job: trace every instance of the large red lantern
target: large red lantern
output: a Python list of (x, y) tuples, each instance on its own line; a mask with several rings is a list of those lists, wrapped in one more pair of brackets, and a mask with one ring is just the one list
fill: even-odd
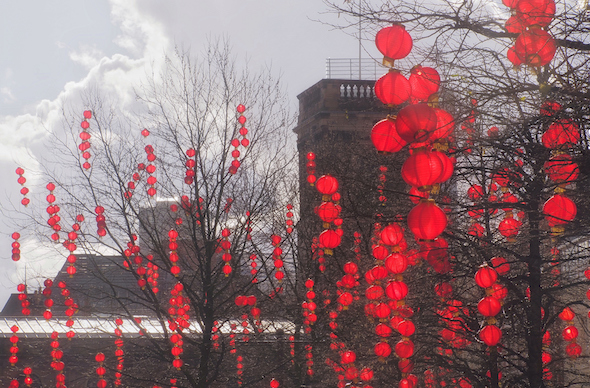
[(415, 326), (412, 321), (407, 320), (403, 320), (398, 324), (397, 329), (400, 334), (404, 337), (408, 337), (414, 334), (415, 332)]
[(393, 274), (400, 274), (404, 272), (407, 268), (408, 264), (407, 258), (403, 255), (399, 253), (393, 253), (387, 257), (385, 261), (385, 265), (388, 271)]
[(334, 231), (329, 229), (323, 231), (319, 236), (319, 240), (320, 248), (324, 248), (324, 254), (331, 255), (333, 249), (340, 245), (341, 241), (341, 237)]
[(375, 95), (382, 103), (391, 107), (402, 104), (409, 99), (411, 90), (410, 83), (398, 70), (390, 69), (388, 73), (379, 78), (375, 83), (374, 89)]
[(578, 178), (579, 172), (578, 164), (573, 161), (571, 156), (566, 154), (561, 154), (553, 157), (548, 161), (544, 165), (545, 172), (551, 180), (557, 183), (563, 183), (575, 181)]
[(340, 211), (340, 207), (331, 202), (324, 202), (317, 208), (317, 213), (324, 223), (330, 223), (334, 221), (339, 215)]
[(336, 178), (330, 175), (324, 175), (317, 179), (315, 184), (318, 191), (323, 195), (331, 195), (335, 193), (338, 189), (338, 182)]
[(445, 230), (447, 223), (447, 217), (443, 210), (435, 204), (434, 200), (428, 199), (427, 200), (423, 200), (409, 212), (407, 220), (408, 226), (417, 240), (434, 240)]
[(516, 40), (515, 45), (515, 53), (525, 64), (536, 67), (548, 64), (553, 58), (556, 51), (556, 47), (554, 39), (548, 32), (539, 28), (532, 28), (522, 33)]
[(387, 286), (385, 291), (388, 297), (393, 300), (403, 300), (407, 296), (408, 292), (408, 288), (406, 284), (402, 281), (391, 281)]
[(561, 119), (552, 123), (542, 137), (542, 142), (545, 147), (551, 149), (569, 148), (578, 143), (580, 139), (580, 133), (578, 125), (570, 119)]
[(439, 158), (442, 163), (443, 168), (442, 169), (441, 174), (435, 183), (442, 183), (450, 179), (454, 171), (454, 164), (452, 160), (445, 153), (438, 151), (433, 151), (433, 154)]
[(565, 196), (560, 194), (556, 194), (544, 203), (543, 208), (543, 212), (548, 222), (550, 227), (566, 224), (574, 219), (577, 213), (577, 207), (573, 201)]
[(479, 335), (481, 340), (488, 346), (494, 346), (498, 344), (502, 336), (501, 330), (497, 327), (493, 325), (487, 325), (480, 331)]
[(515, 4), (516, 16), (521, 22), (524, 27), (534, 26), (545, 27), (549, 25), (555, 15), (556, 8), (554, 0), (520, 0)]
[(395, 352), (398, 357), (403, 358), (408, 358), (412, 356), (414, 352), (414, 343), (410, 340), (400, 340), (395, 346)]
[(478, 286), (484, 288), (488, 288), (492, 286), (496, 281), (498, 276), (496, 271), (492, 268), (486, 265), (478, 270), (475, 276), (475, 280)]
[(399, 111), (396, 121), (396, 128), (400, 137), (407, 142), (424, 142), (428, 140), (433, 132), (437, 129), (437, 118), (435, 110), (425, 103), (407, 105)]
[(517, 67), (523, 64), (524, 62), (517, 54), (515, 48), (515, 46), (512, 46), (508, 48), (507, 55), (508, 60), (513, 64), (513, 66)]
[(440, 86), (440, 77), (437, 71), (430, 67), (423, 67), (420, 65), (416, 65), (411, 71), (409, 82), (411, 86), (411, 96), (414, 101), (427, 101), (430, 96), (438, 91)]
[(407, 143), (406, 141), (401, 138), (397, 131), (395, 121), (388, 118), (377, 122), (372, 129), (371, 134), (371, 139), (377, 151), (383, 154), (388, 154), (400, 151)]
[(376, 34), (375, 43), (377, 48), (385, 57), (383, 62), (389, 62), (406, 57), (410, 53), (413, 44), (411, 36), (409, 34), (402, 25), (395, 25), (383, 28)]
[(405, 182), (421, 191), (429, 191), (432, 185), (439, 182), (439, 178), (443, 175), (443, 168), (445, 167), (439, 156), (442, 153), (438, 153), (424, 149), (416, 149), (413, 153), (404, 163), (401, 170), (401, 175)]
[(507, 32), (511, 33), (515, 33), (519, 34), (526, 30), (526, 26), (523, 25), (523, 21), (518, 17), (515, 15), (513, 15), (506, 21), (505, 26)]

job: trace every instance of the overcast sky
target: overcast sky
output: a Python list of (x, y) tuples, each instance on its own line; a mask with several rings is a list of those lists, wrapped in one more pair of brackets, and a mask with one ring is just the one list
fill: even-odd
[[(49, 252), (25, 246), (27, 231), (20, 231), (25, 242), (22, 260), (15, 264), (11, 259), (10, 235), (13, 231), (9, 202), (18, 203), (20, 197), (15, 170), (20, 165), (28, 171), (34, 170), (48, 132), (60, 116), (63, 104), (84, 109), (80, 102), (80, 95), (87, 88), (97, 88), (116, 94), (122, 101), (133, 96), (132, 88), (141, 77), (161, 64), (164, 56), (178, 46), (190, 48), (196, 55), (206, 47), (207, 40), (222, 37), (228, 38), (238, 58), (249, 61), (249, 67), (271, 66), (275, 74), (282, 74), (282, 79), (292, 97), (291, 107), (297, 107), (295, 96), (325, 76), (325, 58), (358, 58), (358, 40), (319, 21), (336, 22), (337, 15), (325, 14), (326, 9), (321, 0), (261, 0), (255, 1), (221, 0), (216, 1), (166, 0), (24, 0), (0, 2), (0, 178), (3, 183), (0, 192), (1, 217), (0, 224), (0, 307), (23, 279), (26, 267), (29, 275), (45, 271), (48, 277), (54, 276), (62, 263), (45, 259)], [(44, 186), (43, 177), (29, 176), (27, 184), (33, 186), (35, 181)], [(377, 54), (372, 43), (367, 42), (365, 57)]]

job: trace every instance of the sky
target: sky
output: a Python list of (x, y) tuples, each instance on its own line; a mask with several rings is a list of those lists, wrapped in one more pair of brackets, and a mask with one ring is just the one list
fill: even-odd
[[(134, 98), (133, 90), (145, 75), (163, 65), (164, 55), (172, 53), (175, 47), (182, 47), (197, 55), (205, 49), (208, 41), (223, 38), (228, 39), (236, 56), (255, 70), (263, 66), (270, 67), (275, 75), (280, 75), (291, 98), (291, 107), (296, 111), (298, 94), (324, 77), (326, 58), (358, 58), (359, 44), (356, 38), (325, 23), (338, 23), (338, 15), (330, 14), (321, 0), (268, 0), (248, 1), (226, 0), (211, 1), (193, 0), (50, 0), (0, 1), (0, 169), (0, 178), (3, 183), (0, 198), (0, 307), (23, 279), (42, 273), (49, 278), (56, 275), (64, 260), (51, 260), (48, 248), (27, 245), (27, 231), (22, 231), (22, 259), (16, 263), (11, 260), (11, 236), (19, 217), (15, 211), (21, 198), (15, 170), (19, 165), (28, 172), (36, 170), (46, 149), (45, 141), (61, 117), (62, 109), (73, 107), (81, 112), (84, 108), (82, 98), (85, 90), (93, 89), (116, 94), (120, 101), (131, 104)], [(44, 187), (46, 178), (27, 173), (27, 186)], [(364, 41), (363, 57), (377, 56), (371, 41)]]

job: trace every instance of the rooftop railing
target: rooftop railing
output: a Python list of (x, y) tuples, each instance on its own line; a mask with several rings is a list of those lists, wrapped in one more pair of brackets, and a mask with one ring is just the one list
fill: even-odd
[(328, 58), (326, 61), (326, 78), (331, 79), (369, 80), (376, 80), (382, 75), (386, 73), (387, 69), (381, 65), (378, 61), (370, 58)]

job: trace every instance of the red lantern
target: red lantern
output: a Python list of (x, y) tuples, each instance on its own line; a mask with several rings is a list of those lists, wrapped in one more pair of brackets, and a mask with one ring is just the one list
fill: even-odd
[(384, 260), (389, 254), (389, 252), (387, 248), (383, 246), (379, 245), (375, 245), (372, 252), (375, 259), (378, 260)]
[(388, 73), (378, 79), (375, 83), (374, 89), (375, 95), (382, 103), (391, 107), (404, 103), (410, 96), (411, 89), (410, 88), (410, 83), (398, 70), (390, 69)]
[(409, 197), (412, 203), (417, 204), (418, 204), (421, 199), (428, 199), (430, 194), (426, 191), (421, 191), (417, 189), (419, 188), (413, 187), (409, 190)]
[(578, 143), (580, 139), (580, 133), (578, 125), (570, 119), (561, 119), (552, 123), (542, 137), (542, 142), (545, 147), (551, 149), (569, 148)]
[(349, 364), (355, 362), (356, 358), (356, 356), (355, 352), (348, 350), (341, 353), (341, 363), (344, 364)]
[(380, 238), (385, 245), (394, 246), (398, 245), (403, 239), (403, 229), (397, 224), (393, 223), (393, 224), (388, 225), (381, 231)]
[(328, 229), (323, 231), (319, 236), (319, 242), (320, 248), (324, 249), (326, 254), (331, 255), (333, 249), (339, 246), (341, 242), (341, 238), (338, 233), (332, 230)]
[(423, 67), (420, 65), (416, 65), (411, 71), (409, 82), (411, 86), (411, 95), (413, 100), (418, 101), (427, 101), (430, 96), (438, 91), (440, 86), (440, 77), (438, 73), (435, 69), (428, 67)]
[(391, 281), (387, 286), (385, 291), (387, 295), (390, 299), (397, 300), (403, 300), (407, 296), (408, 292), (408, 288), (406, 284), (402, 281)]
[(539, 28), (533, 28), (524, 32), (516, 39), (515, 46), (515, 52), (517, 56), (524, 63), (528, 65), (537, 67), (547, 65), (553, 58), (556, 51), (556, 46), (553, 37), (547, 32)]
[(521, 226), (521, 222), (513, 218), (507, 218), (500, 222), (498, 228), (499, 232), (505, 237), (507, 238), (509, 242), (513, 242), (518, 234)]
[(527, 27), (532, 26), (547, 27), (551, 22), (555, 14), (556, 8), (554, 0), (520, 0), (515, 4), (516, 16), (521, 21), (523, 26)]
[(387, 337), (391, 336), (392, 332), (392, 330), (390, 327), (383, 323), (379, 323), (376, 327), (375, 329), (375, 333), (379, 336), (384, 338)]
[(575, 181), (578, 177), (579, 173), (578, 163), (574, 163), (571, 156), (566, 154), (561, 154), (553, 157), (543, 165), (548, 178), (557, 183), (563, 183)]
[(409, 373), (413, 370), (414, 366), (414, 362), (408, 359), (403, 359), (398, 362), (398, 366), (400, 370), (401, 373)]
[(571, 321), (575, 318), (575, 314), (571, 308), (569, 307), (567, 307), (558, 315), (560, 319), (567, 322)]
[(383, 319), (388, 318), (391, 312), (391, 308), (385, 303), (380, 303), (375, 306), (375, 308), (374, 313), (376, 318)]
[(453, 116), (445, 110), (438, 108), (434, 108), (437, 119), (436, 130), (430, 135), (430, 140), (434, 141), (440, 139), (445, 139), (452, 135), (455, 126), (455, 122)]
[(379, 342), (374, 346), (374, 351), (377, 356), (381, 358), (385, 358), (390, 356), (391, 354), (391, 346), (386, 342)]
[(477, 306), (478, 310), (483, 316), (488, 317), (492, 317), (497, 315), (501, 311), (501, 306), (499, 300), (491, 296), (488, 296), (481, 299)]
[(399, 358), (408, 358), (412, 356), (414, 352), (414, 343), (410, 340), (402, 340), (396, 344), (395, 347), (395, 352)]
[(399, 111), (396, 121), (396, 128), (400, 137), (407, 142), (424, 142), (428, 140), (433, 132), (437, 129), (437, 118), (435, 110), (425, 103), (419, 103), (406, 106)]
[(574, 359), (580, 356), (582, 351), (582, 350), (581, 346), (574, 342), (566, 346), (566, 352), (570, 358)]
[(377, 300), (381, 298), (384, 294), (384, 291), (382, 287), (377, 285), (372, 285), (366, 289), (365, 294), (368, 300)]
[(410, 53), (413, 44), (411, 36), (409, 34), (402, 25), (394, 25), (382, 29), (376, 34), (375, 41), (378, 50), (385, 56), (385, 60), (390, 61), (404, 58)]
[(280, 384), (279, 384), (278, 380), (277, 380), (273, 378), (270, 383), (270, 387), (273, 388), (278, 388)]
[(540, 114), (544, 116), (550, 117), (555, 115), (557, 113), (562, 109), (562, 106), (558, 103), (554, 101), (548, 100), (544, 102), (543, 103), (540, 108)]
[(507, 55), (508, 60), (513, 64), (513, 66), (517, 67), (523, 64), (524, 62), (519, 56), (516, 52), (515, 46), (512, 46), (508, 48)]
[(513, 15), (506, 21), (505, 26), (507, 32), (520, 34), (526, 30), (526, 26), (523, 25), (523, 21), (518, 17), (515, 15)]
[(492, 286), (496, 282), (497, 278), (497, 272), (489, 266), (485, 265), (478, 270), (475, 276), (475, 280), (478, 286), (484, 288), (488, 288)]
[(479, 335), (481, 340), (488, 346), (494, 346), (498, 344), (502, 336), (501, 330), (497, 327), (493, 325), (487, 325), (480, 331)]
[(404, 272), (408, 266), (408, 262), (405, 256), (399, 253), (393, 253), (387, 257), (385, 261), (385, 265), (388, 271), (393, 274), (400, 274)]
[(320, 218), (325, 223), (330, 223), (334, 221), (339, 216), (340, 212), (340, 207), (331, 202), (324, 202), (317, 208), (317, 213)]
[(443, 231), (446, 227), (447, 223), (447, 218), (444, 212), (435, 204), (433, 200), (429, 199), (427, 200), (423, 200), (409, 212), (407, 220), (408, 226), (417, 240), (435, 240)]
[(570, 325), (563, 329), (562, 334), (563, 337), (565, 341), (572, 341), (577, 338), (579, 333), (577, 327), (573, 326)]
[(374, 125), (371, 134), (371, 139), (377, 151), (382, 154), (388, 154), (400, 151), (407, 143), (407, 142), (400, 137), (396, 128), (395, 121), (388, 118), (380, 121)]
[(317, 179), (315, 184), (318, 191), (323, 195), (331, 195), (335, 193), (338, 189), (338, 183), (337, 179), (330, 175), (324, 175)]
[(415, 326), (412, 321), (404, 320), (398, 324), (397, 329), (400, 334), (404, 337), (408, 337), (414, 334), (415, 332)]
[(442, 169), (441, 174), (437, 179), (436, 183), (441, 183), (445, 182), (450, 179), (454, 171), (454, 164), (452, 160), (447, 155), (442, 152), (438, 151), (433, 151), (433, 154), (439, 158), (442, 164)]
[(417, 188), (421, 191), (426, 191), (430, 190), (431, 186), (438, 182), (443, 172), (444, 165), (437, 153), (423, 149), (416, 149), (413, 153), (405, 162), (402, 167), (401, 172), (402, 177), (407, 184)]
[(492, 266), (496, 271), (498, 275), (503, 275), (507, 274), (510, 268), (510, 266), (505, 258), (501, 257), (493, 257), (491, 260)]
[(544, 203), (543, 208), (543, 212), (551, 228), (558, 225), (563, 225), (573, 220), (577, 213), (577, 207), (573, 201), (565, 196), (560, 194), (556, 194)]

